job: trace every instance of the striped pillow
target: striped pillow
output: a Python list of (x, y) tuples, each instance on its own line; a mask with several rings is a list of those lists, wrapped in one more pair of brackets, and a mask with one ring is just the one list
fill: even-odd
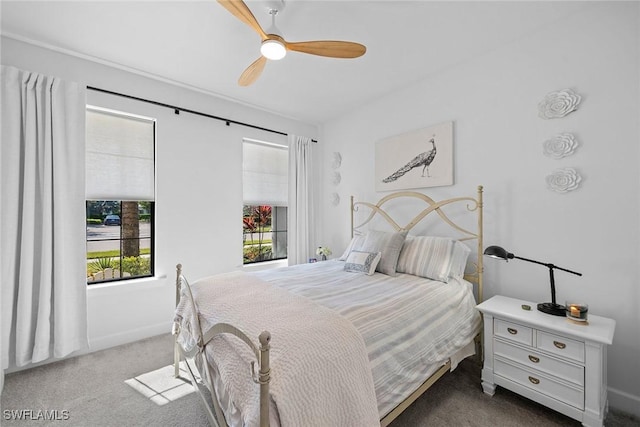
[(467, 246), (457, 241), (448, 238), (424, 236), (410, 237), (406, 239), (398, 260), (397, 271), (444, 282), (448, 282), (449, 277), (462, 277), (470, 250)]
[(363, 243), (359, 246), (354, 246), (352, 250), (357, 250), (367, 252), (381, 252), (381, 258), (376, 268), (376, 271), (392, 276), (396, 276), (398, 258), (408, 231), (392, 232), (387, 232), (371, 230), (367, 233)]

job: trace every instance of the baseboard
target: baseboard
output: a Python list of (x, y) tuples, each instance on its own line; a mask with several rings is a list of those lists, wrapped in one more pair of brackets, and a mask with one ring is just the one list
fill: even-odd
[(614, 410), (623, 412), (634, 416), (640, 419), (640, 397), (609, 387), (608, 390), (608, 397), (609, 407)]
[(171, 331), (171, 322), (163, 322), (158, 324), (132, 330), (130, 330), (97, 338), (89, 339), (89, 349), (84, 353), (89, 353), (141, 340), (147, 338), (165, 333), (169, 334)]
[(126, 344), (159, 335), (164, 334), (170, 334), (172, 322), (163, 322), (161, 323), (119, 333), (97, 338), (89, 338), (89, 348), (75, 352), (63, 358), (51, 358), (41, 362), (20, 367), (12, 366), (6, 369), (4, 373), (8, 374), (67, 359), (91, 353), (120, 345)]

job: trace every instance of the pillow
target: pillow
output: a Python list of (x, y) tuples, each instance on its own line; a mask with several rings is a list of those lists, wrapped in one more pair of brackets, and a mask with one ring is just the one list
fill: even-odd
[(454, 241), (454, 249), (452, 255), (451, 271), (450, 272), (449, 277), (458, 278), (463, 278), (464, 276), (468, 258), (472, 250), (465, 244), (459, 241)]
[(350, 252), (345, 263), (344, 270), (350, 272), (363, 272), (369, 275), (373, 274), (380, 260), (381, 256), (380, 252), (375, 253), (356, 251), (355, 250)]
[(463, 277), (466, 265), (466, 261), (469, 254), (470, 250), (467, 246), (455, 240), (441, 237), (419, 236), (417, 237), (411, 237), (406, 240), (398, 260), (397, 271), (447, 283), (450, 277)]
[(354, 249), (360, 246), (361, 246), (364, 241), (364, 235), (358, 235), (354, 236), (344, 252), (338, 259), (338, 260), (342, 261), (346, 261), (347, 258), (350, 252)]
[(354, 247), (353, 250), (357, 250), (365, 252), (381, 252), (381, 258), (376, 268), (376, 271), (392, 276), (396, 276), (396, 269), (398, 258), (408, 231), (395, 232), (369, 231), (366, 235), (364, 241), (360, 247)]

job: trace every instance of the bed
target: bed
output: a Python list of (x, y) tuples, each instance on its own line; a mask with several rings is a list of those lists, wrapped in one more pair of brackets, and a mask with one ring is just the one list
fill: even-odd
[[(454, 369), (461, 360), (475, 353), (479, 338), (481, 319), (474, 305), (482, 300), (482, 203), (483, 189), (479, 186), (475, 197), (458, 197), (437, 201), (417, 191), (389, 194), (376, 203), (351, 201), (351, 243), (339, 259), (249, 273), (235, 272), (204, 278), (189, 284), (179, 263), (177, 270), (175, 327), (175, 376), (183, 366), (198, 391), (212, 425), (244, 425), (279, 426), (313, 425), (386, 426), (446, 372)], [(425, 219), (436, 217), (438, 235), (412, 234)], [(417, 213), (403, 222), (394, 218), (399, 205), (403, 214), (418, 201)], [(380, 219), (391, 229), (380, 231)], [(442, 225), (450, 231), (450, 235), (443, 235)]]

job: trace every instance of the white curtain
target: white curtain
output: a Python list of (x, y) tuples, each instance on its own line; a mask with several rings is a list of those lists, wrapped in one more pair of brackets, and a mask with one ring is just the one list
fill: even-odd
[(87, 347), (86, 269), (85, 236), (85, 123), (86, 89), (78, 84), (2, 65), (1, 117), (2, 121), (0, 159), (0, 266), (1, 342), (2, 374), (8, 366), (24, 366), (54, 357), (59, 358)]
[(289, 134), (288, 138), (289, 146), (289, 188), (288, 221), (288, 244), (287, 248), (289, 265), (306, 263), (313, 253), (313, 184), (312, 161), (312, 142), (311, 138)]

